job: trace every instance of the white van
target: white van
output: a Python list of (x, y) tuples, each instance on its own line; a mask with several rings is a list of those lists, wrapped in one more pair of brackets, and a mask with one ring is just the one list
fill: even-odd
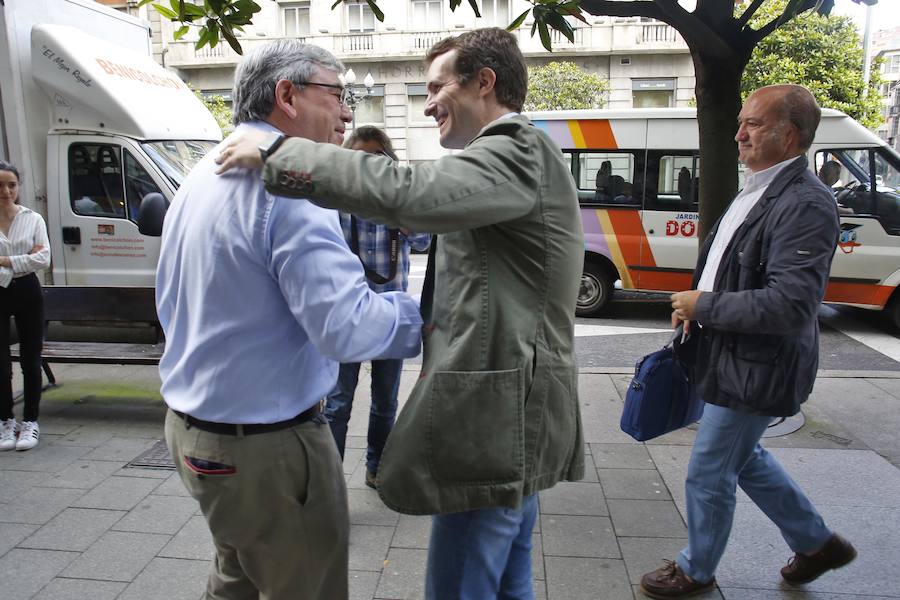
[[(577, 310), (578, 316), (596, 315), (611, 298), (616, 280), (621, 280), (622, 289), (669, 292), (689, 289), (698, 251), (698, 226), (699, 137), (695, 109), (638, 109), (536, 112), (528, 116), (560, 146), (568, 160), (577, 185), (586, 240), (584, 275)], [(840, 111), (825, 109), (808, 157), (811, 166), (834, 191), (841, 215), (841, 236), (824, 301), (886, 311), (894, 324), (900, 327), (900, 233), (900, 157), (885, 142)]]
[(157, 205), (160, 225), (162, 212), (190, 168), (221, 139), (221, 130), (208, 110), (176, 75), (152, 60), (149, 24), (89, 0), (3, 0), (0, 4), (0, 158), (15, 164), (22, 172), (20, 203), (42, 214), (47, 222), (52, 255), (52, 271), (46, 283), (62, 285), (153, 286), (159, 250), (159, 236), (141, 234), (136, 223), (142, 207)]

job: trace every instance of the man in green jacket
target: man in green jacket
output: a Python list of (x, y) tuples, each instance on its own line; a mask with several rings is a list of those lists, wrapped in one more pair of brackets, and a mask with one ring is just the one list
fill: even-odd
[(387, 442), (378, 473), (378, 490), (386, 505), (405, 514), (434, 514), (426, 580), (426, 598), (532, 598), (531, 534), (537, 511), (537, 491), (583, 476), (583, 438), (577, 396), (577, 370), (573, 348), (575, 306), (583, 264), (583, 235), (574, 181), (560, 151), (547, 136), (520, 114), (527, 89), (527, 71), (514, 35), (492, 27), (439, 41), (428, 53), (426, 114), (437, 120), (442, 147), (464, 150), (427, 165), (401, 166), (381, 157), (294, 138), (249, 139), (224, 151), (218, 160), (223, 171), (234, 166), (262, 167), (267, 189), (280, 195), (307, 198), (317, 204), (400, 227), (439, 234), (431, 255), (422, 304), (425, 319), (424, 362), (421, 374)]

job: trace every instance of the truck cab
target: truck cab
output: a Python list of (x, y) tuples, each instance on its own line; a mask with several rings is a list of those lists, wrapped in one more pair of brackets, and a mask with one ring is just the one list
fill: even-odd
[(221, 140), (221, 129), (197, 97), (176, 75), (157, 64), (150, 54), (149, 26), (144, 22), (85, 0), (7, 0), (0, 7), (0, 78), (3, 82), (0, 157), (17, 165), (23, 173), (19, 202), (45, 216), (51, 245), (52, 267), (47, 283), (62, 285), (153, 286), (159, 250), (159, 235), (145, 235), (137, 226), (145, 203), (166, 206), (191, 168)]

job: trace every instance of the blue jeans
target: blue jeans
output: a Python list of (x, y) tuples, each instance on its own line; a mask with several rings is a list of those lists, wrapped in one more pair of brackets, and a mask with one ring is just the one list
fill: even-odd
[(532, 532), (538, 509), (538, 494), (524, 498), (521, 509), (491, 508), (434, 516), (429, 546), (425, 587), (425, 600), (530, 600), (534, 598), (531, 563)]
[(732, 528), (737, 484), (780, 530), (782, 536), (795, 553), (809, 553), (820, 549), (832, 535), (814, 506), (776, 460), (759, 442), (773, 417), (756, 415), (706, 403), (694, 444), (685, 485), (688, 527), (688, 546), (677, 556), (677, 563), (686, 574), (697, 582), (711, 581), (725, 548)]
[[(369, 417), (366, 464), (368, 471), (377, 473), (379, 462), (388, 436), (394, 424), (398, 404), (397, 398), (403, 361), (398, 359), (372, 360), (371, 395), (371, 405)], [(341, 457), (343, 460), (348, 424), (350, 418), (355, 390), (357, 385), (360, 363), (346, 363), (340, 365), (337, 384), (327, 398), (325, 415), (328, 420)]]

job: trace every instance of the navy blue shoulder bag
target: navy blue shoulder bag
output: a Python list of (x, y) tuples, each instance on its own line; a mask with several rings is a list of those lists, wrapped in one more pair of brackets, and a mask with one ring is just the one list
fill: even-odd
[(682, 340), (682, 327), (678, 326), (673, 337), (661, 350), (650, 353), (637, 362), (634, 376), (628, 388), (620, 424), (621, 429), (638, 441), (646, 441), (686, 426), (699, 420), (703, 411), (704, 402), (694, 390), (691, 381), (692, 353), (696, 352), (699, 335), (693, 333)]

